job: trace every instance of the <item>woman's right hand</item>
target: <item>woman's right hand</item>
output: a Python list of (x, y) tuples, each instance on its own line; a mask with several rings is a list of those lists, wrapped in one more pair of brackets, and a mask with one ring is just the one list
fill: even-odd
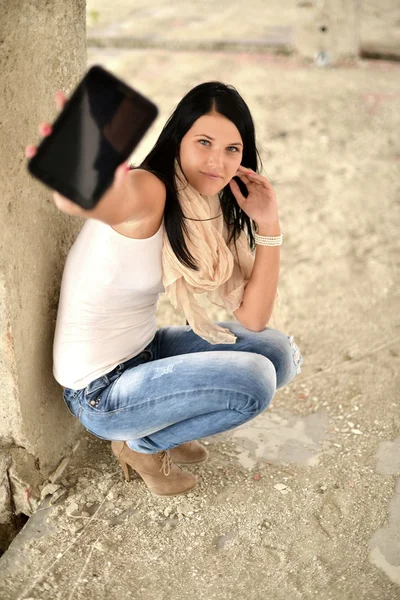
[[(75, 215), (99, 220), (111, 225), (115, 225), (124, 221), (130, 217), (129, 195), (131, 186), (129, 185), (131, 181), (128, 164), (125, 162), (118, 166), (115, 172), (113, 182), (101, 198), (93, 209), (89, 210), (84, 209), (74, 202), (54, 191), (52, 195), (54, 203), (59, 210), (69, 215)], [(55, 96), (56, 105), (59, 111), (63, 109), (67, 101), (65, 95), (61, 92), (57, 92)], [(44, 122), (39, 127), (39, 132), (42, 137), (49, 136), (52, 130), (50, 123)], [(37, 151), (37, 147), (29, 144), (25, 149), (25, 154), (27, 158), (33, 157)]]

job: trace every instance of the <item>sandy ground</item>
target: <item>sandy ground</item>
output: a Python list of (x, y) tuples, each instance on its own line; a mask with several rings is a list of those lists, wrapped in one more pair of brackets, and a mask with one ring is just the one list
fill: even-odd
[[(199, 82), (216, 79), (234, 84), (248, 103), (255, 119), (264, 169), (277, 191), (283, 234), (280, 283), (282, 328), (295, 338), (304, 358), (302, 371), (290, 385), (278, 391), (269, 410), (246, 426), (206, 440), (211, 457), (206, 465), (187, 468), (199, 475), (199, 484), (189, 496), (162, 498), (150, 495), (140, 478), (126, 484), (107, 443), (83, 431), (81, 442), (61, 482), (68, 492), (54, 505), (35, 513), (0, 561), (0, 596), (3, 600), (174, 599), (225, 600), (238, 597), (248, 600), (307, 600), (318, 597), (328, 600), (396, 600), (400, 598), (400, 470), (399, 367), (400, 357), (399, 284), (400, 64), (362, 60), (349, 67), (320, 69), (293, 57), (241, 53), (173, 52), (165, 50), (115, 50), (91, 48), (87, 64), (102, 64), (151, 97), (160, 106), (160, 117), (132, 159), (138, 162), (152, 145), (168, 115), (185, 92)], [(163, 297), (158, 310), (159, 326), (185, 323)], [(216, 320), (233, 318), (214, 306), (210, 312)]]

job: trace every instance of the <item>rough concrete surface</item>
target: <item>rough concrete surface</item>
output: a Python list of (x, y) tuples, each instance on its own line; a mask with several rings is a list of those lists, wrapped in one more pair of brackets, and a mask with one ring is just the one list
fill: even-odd
[[(235, 85), (247, 101), (255, 119), (264, 170), (276, 189), (284, 238), (281, 255), (280, 295), (283, 327), (296, 341), (303, 355), (302, 371), (291, 384), (278, 391), (267, 412), (238, 429), (204, 440), (211, 454), (207, 464), (184, 468), (199, 475), (199, 484), (189, 495), (166, 498), (152, 496), (139, 478), (126, 484), (108, 443), (82, 430), (81, 443), (58, 483), (66, 492), (51, 506), (49, 495), (0, 560), (0, 597), (5, 600), (113, 599), (286, 600), (396, 600), (400, 598), (400, 473), (399, 364), (400, 360), (398, 260), (400, 145), (400, 64), (363, 60), (338, 68), (317, 68), (296, 58), (261, 54), (89, 49), (88, 64), (102, 64), (152, 98), (160, 107), (160, 117), (131, 160), (139, 161), (154, 142), (167, 116), (186, 91), (199, 82), (216, 79)], [(158, 325), (185, 323), (162, 296), (158, 312)], [(212, 317), (222, 320), (233, 317), (213, 306)]]
[[(87, 0), (87, 32), (89, 45), (124, 47), (162, 47), (187, 49), (256, 48), (263, 50), (277, 49), (288, 52), (300, 47), (304, 54), (314, 46), (316, 51), (327, 50), (333, 54), (345, 44), (350, 47), (358, 40), (360, 51), (373, 55), (400, 58), (400, 6), (397, 0), (292, 0), (270, 0), (234, 1), (220, 0), (217, 5), (211, 0), (200, 0), (196, 2), (177, 2), (171, 3), (167, 0), (149, 0), (145, 3), (130, 2), (126, 0)], [(354, 25), (353, 42), (348, 27), (353, 15), (357, 17)]]
[[(24, 147), (30, 143), (39, 143), (38, 123), (46, 117), (53, 118), (55, 114), (54, 95), (48, 83), (57, 86), (75, 86), (86, 66), (85, 0), (54, 0), (50, 3), (0, 1), (0, 160), (2, 175), (0, 179), (0, 495), (0, 555), (17, 531), (20, 515), (31, 515), (34, 502), (36, 481), (42, 482), (75, 441), (76, 431), (72, 416), (64, 412), (59, 386), (52, 376), (52, 348), (62, 270), (68, 250), (80, 227), (78, 222), (57, 211), (47, 189), (27, 173)], [(3, 469), (8, 462), (13, 466)], [(70, 45), (70, 52), (63, 52)]]

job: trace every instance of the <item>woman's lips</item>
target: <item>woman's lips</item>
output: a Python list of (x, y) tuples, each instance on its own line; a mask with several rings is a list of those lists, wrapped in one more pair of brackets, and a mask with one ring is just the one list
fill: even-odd
[(202, 172), (200, 173), (212, 179), (220, 179), (221, 177), (222, 176), (216, 175), (211, 175), (213, 174), (205, 173)]

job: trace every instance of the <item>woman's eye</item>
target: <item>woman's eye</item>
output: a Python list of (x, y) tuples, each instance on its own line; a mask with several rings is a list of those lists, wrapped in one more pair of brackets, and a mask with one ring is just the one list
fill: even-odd
[[(231, 153), (233, 149), (234, 152), (232, 153), (235, 153), (239, 151), (237, 147), (233, 146), (231, 146), (227, 148), (229, 149)], [(207, 144), (211, 143), (209, 141), (204, 139), (200, 139), (199, 141), (203, 146), (202, 142), (205, 142)]]

